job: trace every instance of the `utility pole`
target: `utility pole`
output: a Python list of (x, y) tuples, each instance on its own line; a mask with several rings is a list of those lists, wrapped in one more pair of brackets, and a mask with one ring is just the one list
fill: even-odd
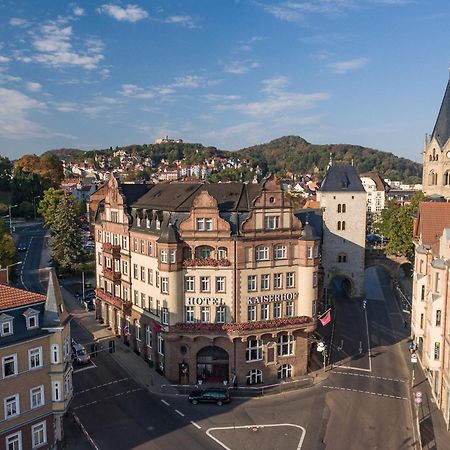
[(12, 210), (11, 212), (12, 208), (18, 207), (17, 206), (19, 205), (9, 205), (8, 209), (9, 211), (9, 222), (10, 234), (12, 234)]

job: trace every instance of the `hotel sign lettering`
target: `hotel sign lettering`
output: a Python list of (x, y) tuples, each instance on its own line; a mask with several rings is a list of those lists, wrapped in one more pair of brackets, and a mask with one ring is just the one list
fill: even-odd
[(252, 297), (248, 297), (248, 305), (253, 305), (255, 304), (268, 303), (286, 301), (292, 301), (297, 299), (299, 295), (298, 292), (291, 292), (287, 293), (275, 294), (256, 296)]
[(185, 300), (185, 306), (196, 306), (194, 305), (208, 306), (212, 305), (216, 306), (220, 306), (224, 304), (222, 298), (213, 298), (193, 297), (186, 297)]

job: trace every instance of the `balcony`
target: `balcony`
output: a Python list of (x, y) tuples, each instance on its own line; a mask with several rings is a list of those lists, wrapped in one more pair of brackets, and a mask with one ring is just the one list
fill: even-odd
[(185, 259), (183, 262), (183, 267), (228, 267), (232, 264), (228, 259), (224, 259), (202, 258), (194, 258), (192, 259)]
[(103, 289), (97, 288), (96, 290), (96, 294), (98, 298), (119, 309), (122, 310), (124, 302), (120, 297), (117, 297), (110, 293), (104, 291)]
[(105, 268), (104, 267), (103, 272), (104, 277), (115, 282), (119, 282), (121, 279), (121, 274), (120, 272), (112, 271), (114, 270), (107, 268)]
[(113, 255), (114, 256), (119, 256), (121, 251), (121, 246), (119, 245), (115, 245), (106, 242), (102, 244), (102, 249), (105, 253), (109, 253)]

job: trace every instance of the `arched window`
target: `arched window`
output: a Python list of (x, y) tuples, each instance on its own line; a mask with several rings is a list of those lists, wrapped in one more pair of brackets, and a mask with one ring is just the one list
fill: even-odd
[(262, 371), (259, 369), (253, 369), (247, 373), (247, 384), (254, 384), (261, 383), (263, 382)]
[(346, 213), (346, 204), (342, 204), (342, 213)]
[(51, 348), (51, 352), (52, 364), (59, 364), (60, 360), (59, 345), (57, 344), (52, 344)]
[(228, 252), (226, 247), (219, 247), (218, 250), (218, 260), (227, 259), (227, 254)]
[(337, 211), (339, 213), (341, 213), (341, 204), (338, 204)]
[(443, 183), (445, 187), (446, 186), (450, 185), (450, 171), (446, 171), (444, 175)]
[(339, 263), (343, 263), (347, 262), (347, 255), (343, 253), (338, 255), (338, 261)]
[(338, 221), (337, 224), (337, 230), (341, 230), (341, 221)]
[(262, 360), (262, 355), (263, 341), (260, 339), (250, 339), (247, 341), (246, 356), (246, 360), (249, 361), (257, 361)]
[(434, 181), (434, 171), (431, 171), (428, 176), (428, 183), (429, 185), (433, 185)]
[(211, 258), (213, 250), (213, 248), (209, 246), (200, 246), (195, 249), (195, 257), (199, 259), (207, 259)]
[(342, 221), (342, 224), (341, 229), (343, 230), (347, 229), (346, 228), (345, 229), (346, 225), (345, 221)]
[(287, 257), (287, 246), (282, 244), (278, 244), (274, 246), (274, 259), (286, 259)]
[(269, 259), (269, 248), (266, 246), (257, 246), (255, 252), (255, 257), (256, 261), (267, 260)]
[(281, 379), (287, 378), (291, 378), (293, 374), (292, 365), (288, 364), (282, 364), (278, 369), (278, 378)]

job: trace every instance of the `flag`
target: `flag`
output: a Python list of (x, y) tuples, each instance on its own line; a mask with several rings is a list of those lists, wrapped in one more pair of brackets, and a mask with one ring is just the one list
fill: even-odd
[(319, 315), (319, 320), (322, 325), (323, 326), (324, 326), (331, 322), (331, 309), (329, 308), (325, 313), (320, 316)]
[(159, 333), (162, 329), (161, 325), (159, 323), (155, 322), (153, 322), (153, 328), (156, 333)]

